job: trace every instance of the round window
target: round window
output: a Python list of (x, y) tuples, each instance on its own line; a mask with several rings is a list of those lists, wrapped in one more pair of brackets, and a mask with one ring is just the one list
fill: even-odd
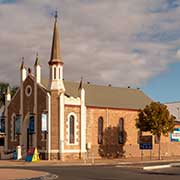
[(29, 85), (28, 85), (25, 90), (26, 95), (29, 96), (31, 95), (32, 91), (32, 87)]

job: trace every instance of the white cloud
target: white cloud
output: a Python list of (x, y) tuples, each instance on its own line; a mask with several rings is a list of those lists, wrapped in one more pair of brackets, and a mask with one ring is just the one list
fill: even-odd
[(122, 1), (116, 0), (112, 1), (106, 0), (101, 1), (89, 0), (60, 0), (45, 0), (41, 1), (35, 0), (17, 0), (17, 3), (5, 4), (0, 4), (0, 61), (1, 65), (0, 74), (0, 81), (6, 81), (17, 84), (19, 81), (19, 68), (22, 56), (24, 56), (27, 66), (32, 66), (34, 62), (36, 53), (38, 50), (42, 65), (43, 75), (48, 75), (48, 65), (52, 36), (52, 28), (54, 20), (52, 16), (53, 11), (57, 9), (59, 12), (59, 21), (61, 37), (61, 51), (64, 64), (65, 79), (78, 81), (82, 75), (86, 81), (90, 81), (95, 83), (108, 84), (119, 86), (125, 86), (129, 85), (138, 86), (145, 82), (149, 79), (166, 70), (169, 64), (178, 60), (175, 50), (180, 47), (178, 33), (171, 34), (171, 32), (179, 32), (180, 23), (179, 19), (180, 7), (174, 8), (168, 7), (167, 1), (163, 0), (153, 1), (155, 0), (130, 0)]

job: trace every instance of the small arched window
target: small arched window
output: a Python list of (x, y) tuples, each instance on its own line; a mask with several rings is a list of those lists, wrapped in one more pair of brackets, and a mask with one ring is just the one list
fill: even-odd
[(54, 79), (56, 79), (56, 67), (54, 67)]
[(98, 122), (98, 144), (102, 144), (103, 142), (103, 118), (101, 117), (99, 117)]
[(125, 119), (121, 118), (119, 120), (119, 126), (118, 124), (119, 128), (118, 139), (119, 144), (123, 144), (124, 142), (124, 120)]
[(69, 141), (71, 144), (75, 143), (75, 117), (72, 115), (71, 114), (69, 121)]
[(59, 79), (61, 79), (61, 71), (59, 67)]

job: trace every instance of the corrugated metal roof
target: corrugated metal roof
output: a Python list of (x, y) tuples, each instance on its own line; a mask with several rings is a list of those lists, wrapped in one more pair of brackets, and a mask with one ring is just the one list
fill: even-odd
[[(85, 100), (86, 106), (105, 107), (112, 108), (133, 109), (137, 110), (140, 109), (144, 108), (146, 105), (151, 103), (153, 101), (149, 97), (145, 95), (142, 91), (138, 89), (128, 88), (122, 88), (118, 87), (104, 86), (88, 84), (83, 84), (83, 88), (85, 89)], [(64, 81), (64, 83), (66, 91), (66, 95), (75, 97), (79, 97), (80, 93), (78, 89), (80, 84), (76, 82)], [(47, 88), (47, 83), (45, 85)]]
[[(83, 84), (83, 88), (85, 89), (86, 103), (87, 106), (106, 107), (118, 108), (133, 109), (140, 109), (146, 107), (144, 106), (148, 104), (153, 101), (152, 100), (144, 94), (141, 90), (129, 88), (123, 88), (115, 87), (103, 86), (88, 84)], [(69, 95), (78, 97), (78, 89), (79, 85), (78, 83), (70, 82), (65, 82), (65, 86), (67, 94), (69, 93)]]

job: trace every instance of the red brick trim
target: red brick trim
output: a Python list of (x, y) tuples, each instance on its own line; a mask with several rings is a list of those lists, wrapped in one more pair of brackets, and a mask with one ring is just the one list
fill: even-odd
[(81, 105), (70, 105), (66, 104), (63, 106), (68, 107), (81, 107)]

